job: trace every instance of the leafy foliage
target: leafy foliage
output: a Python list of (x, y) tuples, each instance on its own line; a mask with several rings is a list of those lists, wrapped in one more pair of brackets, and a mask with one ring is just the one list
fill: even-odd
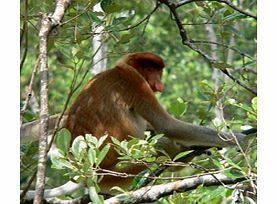
[[(72, 2), (61, 25), (52, 31), (49, 37), (48, 50), (49, 82), (49, 106), (50, 114), (59, 113), (64, 109), (68, 97), (71, 104), (77, 94), (92, 76), (90, 71), (93, 66), (91, 60), (93, 56), (91, 39), (95, 34), (95, 28), (103, 25), (103, 42), (107, 46), (108, 68), (112, 66), (123, 53), (137, 51), (151, 51), (157, 53), (165, 59), (166, 67), (163, 78), (167, 88), (163, 93), (158, 95), (159, 100), (171, 114), (185, 121), (214, 127), (219, 129), (241, 131), (257, 125), (257, 98), (236, 82), (240, 81), (255, 91), (256, 87), (256, 20), (223, 3), (216, 1), (196, 1), (179, 7), (178, 12), (183, 25), (195, 46), (216, 59), (212, 66), (198, 53), (183, 45), (178, 28), (166, 5), (162, 4), (155, 10), (155, 1), (140, 1), (98, 0), (81, 0)], [(56, 141), (57, 153), (53, 154), (47, 166), (47, 185), (51, 187), (61, 185), (73, 177), (78, 182), (86, 179), (89, 189), (90, 198), (96, 203), (101, 203), (104, 199), (98, 194), (100, 190), (98, 186), (99, 176), (92, 170), (99, 167), (111, 147), (102, 143), (107, 140), (106, 136), (99, 138), (88, 135), (77, 137), (71, 145), (69, 133), (64, 129), (58, 133)], [(165, 171), (160, 177), (184, 177), (208, 172), (221, 171), (233, 178), (244, 175), (248, 181), (256, 180), (257, 160), (256, 141), (254, 138), (243, 151), (239, 148), (231, 148), (223, 152), (214, 148), (208, 149), (208, 155), (204, 154), (197, 157), (188, 165), (173, 172)], [(38, 52), (38, 33), (40, 26), (40, 20), (39, 16), (41, 12), (52, 12), (54, 7), (54, 1), (45, 1), (41, 2), (30, 0), (26, 3), (21, 2), (21, 61), (24, 62), (21, 69), (21, 107), (23, 107), (27, 87), (29, 83), (31, 74), (36, 63)], [(180, 165), (175, 161), (190, 153), (185, 151), (172, 158), (156, 149), (155, 145), (160, 135), (140, 139), (132, 138), (128, 141), (119, 141), (113, 138), (112, 144), (120, 155), (118, 166), (131, 162), (147, 163), (148, 171), (142, 173), (135, 179), (134, 186), (139, 187), (146, 175), (153, 172), (160, 165), (171, 164)], [(228, 198), (235, 200), (237, 189), (231, 189), (224, 186), (210, 187), (200, 186), (196, 189), (183, 193), (176, 193), (156, 202), (161, 203), (212, 203), (229, 202)], [(21, 144), (21, 187), (25, 186), (36, 167), (37, 157), (37, 143)], [(24, 123), (38, 118), (38, 113), (34, 107), (39, 104), (39, 81), (37, 73), (34, 83), (32, 95), (32, 101), (23, 117)], [(228, 1), (249, 13), (256, 13), (255, 0)], [(256, 197), (255, 184), (248, 182), (240, 184), (246, 186)], [(245, 204), (250, 199), (246, 190), (238, 193), (244, 196)], [(99, 2), (103, 11), (94, 11), (93, 7)], [(223, 73), (226, 69), (237, 81), (232, 80)], [(83, 194), (82, 191), (70, 196), (76, 197)]]
[(98, 195), (100, 189), (98, 185), (98, 177), (95, 169), (97, 169), (107, 154), (109, 150), (110, 144), (102, 145), (105, 140), (106, 140), (107, 136), (102, 136), (99, 140), (95, 137), (90, 135), (83, 136), (79, 136), (75, 138), (70, 148), (66, 145), (66, 149), (64, 144), (70, 144), (71, 137), (69, 132), (63, 130), (62, 133), (57, 136), (56, 144), (58, 149), (57, 154), (52, 154), (51, 156), (52, 168), (60, 170), (65, 169), (67, 170), (66, 176), (67, 175), (71, 176), (70, 177), (78, 182), (85, 180), (89, 189), (89, 195), (91, 200), (96, 203), (103, 203), (104, 196)]

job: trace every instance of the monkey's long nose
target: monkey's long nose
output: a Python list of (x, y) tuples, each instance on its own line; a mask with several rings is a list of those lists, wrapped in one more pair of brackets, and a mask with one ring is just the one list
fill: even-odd
[(163, 92), (164, 90), (164, 84), (162, 83), (155, 83), (154, 87), (152, 88), (154, 88), (153, 91), (155, 92), (159, 91), (157, 92)]

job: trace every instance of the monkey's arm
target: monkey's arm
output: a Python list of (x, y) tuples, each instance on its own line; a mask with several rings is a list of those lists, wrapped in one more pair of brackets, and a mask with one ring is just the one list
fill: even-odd
[(209, 146), (224, 147), (234, 145), (236, 144), (236, 140), (238, 141), (240, 145), (244, 145), (247, 140), (247, 139), (246, 135), (240, 133), (230, 134), (225, 133), (216, 131), (216, 130), (210, 128), (183, 122), (174, 118), (172, 118), (169, 123), (166, 124), (162, 130), (163, 131), (165, 135), (176, 140), (180, 143), (186, 146)]
[[(178, 120), (173, 117), (160, 105), (153, 92), (148, 84), (146, 80), (141, 77), (131, 68), (127, 65), (122, 65), (123, 69), (119, 69), (119, 73), (121, 77), (122, 81), (119, 91), (126, 102), (128, 104), (140, 115), (151, 124), (158, 133), (162, 133), (169, 138), (172, 139), (185, 146), (210, 146), (223, 147), (233, 145), (237, 144), (233, 136), (235, 136), (240, 144), (247, 142), (247, 137), (243, 134), (238, 133), (238, 134), (233, 135), (225, 133), (220, 133), (213, 129), (188, 123)], [(130, 93), (128, 95), (124, 93)]]
[(229, 146), (236, 145), (236, 140), (242, 145), (246, 144), (249, 138), (246, 134), (237, 133), (233, 134), (229, 134), (217, 131), (211, 128), (206, 127), (193, 124), (181, 121), (175, 118), (170, 115), (158, 104), (154, 105), (156, 106), (152, 106), (151, 110), (147, 111), (148, 112), (137, 109), (137, 110), (154, 128), (158, 133), (162, 133), (167, 137), (176, 141), (184, 146), (190, 147), (190, 146), (223, 147)]

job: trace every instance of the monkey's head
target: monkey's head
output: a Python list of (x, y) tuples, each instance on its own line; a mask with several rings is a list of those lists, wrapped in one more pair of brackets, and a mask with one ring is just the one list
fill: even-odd
[(156, 91), (162, 92), (164, 89), (164, 85), (161, 80), (162, 76), (162, 72), (165, 65), (163, 59), (157, 55), (150, 52), (134, 52), (136, 53), (131, 53), (126, 55), (123, 60), (125, 61), (125, 63), (131, 66), (137, 70), (145, 79), (148, 83), (153, 91), (154, 92), (158, 92)]

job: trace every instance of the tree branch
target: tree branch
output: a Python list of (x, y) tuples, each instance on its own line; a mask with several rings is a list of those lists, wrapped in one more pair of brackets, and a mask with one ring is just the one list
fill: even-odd
[[(234, 184), (241, 181), (245, 180), (245, 178), (241, 178), (234, 180), (227, 177), (219, 173), (219, 174), (208, 175), (200, 176), (195, 176), (194, 178), (190, 178), (170, 183), (151, 186), (147, 186), (137, 190), (126, 193), (120, 194), (104, 201), (105, 204), (132, 204), (144, 202), (152, 202), (158, 200), (159, 198), (173, 194), (175, 192), (183, 192), (197, 188), (199, 185), (203, 184), (204, 186), (208, 186), (221, 185), (221, 183), (228, 184)], [(124, 200), (121, 199), (124, 198)]]
[[(175, 192), (183, 192), (195, 189), (200, 185), (207, 186), (212, 186), (234, 184), (246, 180), (246, 178), (231, 179), (220, 173), (204, 175), (197, 175), (193, 177), (177, 181), (164, 184), (143, 187), (137, 190), (124, 193), (115, 196), (105, 200), (104, 204), (131, 204), (147, 202), (153, 202), (161, 198), (166, 196), (171, 195)], [(64, 204), (70, 204), (87, 203), (89, 202), (87, 194), (82, 197), (70, 200), (62, 200), (55, 198), (46, 198), (43, 200), (47, 203)], [(85, 186), (82, 184), (74, 184), (74, 186), (79, 188)], [(34, 196), (28, 193), (27, 200), (29, 201)], [(56, 195), (55, 196), (64, 194), (65, 193), (59, 190), (59, 194)], [(68, 192), (68, 186), (64, 188), (64, 191)], [(45, 197), (51, 197), (55, 195), (48, 195)], [(71, 189), (75, 191), (77, 189)]]
[(41, 22), (41, 28), (39, 34), (39, 49), (40, 55), (39, 53), (40, 65), (40, 85), (41, 83), (40, 94), (41, 101), (40, 106), (40, 122), (41, 126), (40, 130), (39, 149), (39, 155), (37, 173), (36, 189), (35, 194), (34, 203), (39, 204), (42, 202), (45, 180), (45, 176), (47, 157), (46, 153), (47, 147), (48, 123), (49, 116), (48, 115), (48, 78), (47, 55), (47, 49), (48, 35), (50, 31), (50, 23), (49, 19), (47, 15), (43, 15)]
[(47, 157), (47, 147), (48, 125), (49, 118), (48, 111), (48, 75), (47, 54), (48, 54), (47, 50), (48, 38), (49, 34), (54, 27), (60, 24), (60, 22), (62, 19), (68, 6), (69, 6), (70, 0), (57, 0), (55, 9), (54, 13), (49, 15), (45, 14), (42, 15), (40, 32), (39, 33), (39, 48), (40, 70), (40, 78), (41, 84), (40, 95), (41, 99), (40, 116), (40, 123), (41, 125), (40, 130), (39, 151), (39, 155), (37, 173), (37, 178), (35, 194), (34, 201), (35, 204), (39, 204), (42, 203), (44, 191), (45, 181), (45, 176)]
[(210, 44), (220, 46), (226, 48), (235, 52), (236, 52), (242, 56), (244, 56), (252, 60), (253, 58), (249, 55), (241, 51), (240, 50), (233, 47), (229, 45), (222, 43), (215, 42), (211, 41), (203, 40), (192, 40), (191, 44), (192, 43), (199, 44)]
[[(56, 197), (63, 195), (67, 195), (72, 193), (76, 191), (85, 187), (85, 182), (77, 183), (75, 183), (71, 181), (69, 181), (63, 185), (52, 189), (49, 189), (45, 190), (44, 195), (44, 199)], [(26, 194), (25, 199), (29, 200), (33, 199), (35, 195), (35, 191), (28, 191)]]
[[(207, 62), (211, 67), (215, 62), (216, 64), (216, 59), (213, 58), (206, 53), (202, 50), (194, 45), (193, 40), (189, 38), (189, 37), (186, 30), (183, 25), (180, 17), (176, 10), (178, 7), (178, 5), (174, 3), (169, 0), (159, 0), (160, 2), (165, 4), (170, 10), (173, 16), (179, 30), (180, 35), (182, 39), (182, 43), (187, 46), (191, 49), (200, 54)], [(248, 87), (243, 83), (239, 80), (237, 79), (228, 72), (227, 69), (220, 69), (222, 72), (236, 83), (250, 92), (256, 96), (257, 94), (257, 92)], [(190, 1), (186, 1), (182, 3), (193, 2), (192, 0)], [(198, 0), (193, 0), (196, 1)]]
[(137, 23), (135, 25), (129, 26), (126, 28), (117, 30), (120, 32), (123, 31), (126, 31), (137, 27), (143, 23), (143, 22), (148, 21), (155, 11), (159, 8), (160, 4), (158, 1), (155, 7), (147, 16)]

